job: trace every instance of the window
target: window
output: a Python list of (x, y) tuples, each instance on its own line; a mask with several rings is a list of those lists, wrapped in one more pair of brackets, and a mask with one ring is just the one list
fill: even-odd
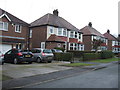
[(29, 35), (31, 39), (32, 37), (32, 29), (30, 29), (30, 35)]
[(63, 31), (63, 36), (66, 36), (67, 34), (67, 30), (65, 28)]
[(79, 35), (78, 39), (81, 39), (81, 33), (79, 33)]
[(77, 38), (77, 32), (75, 32), (75, 38)]
[(58, 35), (62, 35), (62, 28), (58, 28)]
[(44, 49), (45, 49), (45, 42), (41, 42), (41, 48)]
[(53, 27), (50, 27), (50, 34), (54, 34), (54, 32)]
[(0, 22), (0, 30), (3, 30), (8, 31), (8, 23), (6, 22)]
[(57, 47), (61, 47), (61, 43), (59, 43), (58, 42)]
[(74, 32), (72, 31), (70, 31), (70, 38), (74, 38)]
[(21, 33), (21, 26), (19, 25), (15, 25), (15, 32), (17, 32)]

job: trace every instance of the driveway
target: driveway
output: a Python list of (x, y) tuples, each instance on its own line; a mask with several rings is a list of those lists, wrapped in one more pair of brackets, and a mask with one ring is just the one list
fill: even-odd
[(64, 70), (71, 69), (72, 67), (59, 66), (62, 65), (70, 63), (68, 62), (58, 61), (54, 61), (51, 63), (40, 63), (26, 64), (20, 64), (14, 65), (16, 64), (10, 64), (6, 63), (3, 65), (1, 71), (2, 69), (2, 74), (6, 76), (8, 76), (12, 78), (20, 78), (25, 77), (32, 76), (40, 74), (45, 74), (54, 72)]

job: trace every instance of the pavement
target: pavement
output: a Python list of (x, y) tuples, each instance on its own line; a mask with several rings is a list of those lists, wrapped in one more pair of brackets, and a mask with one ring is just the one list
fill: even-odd
[[(60, 79), (68, 76), (72, 76), (73, 75), (82, 73), (92, 71), (90, 70), (94, 70), (104, 68), (110, 65), (118, 63), (118, 62), (104, 63), (95, 63), (97, 64), (93, 63), (96, 65), (91, 66), (87, 66), (80, 68), (82, 67), (78, 67), (72, 68), (74, 67), (70, 67), (60, 66), (63, 65), (70, 63), (68, 62), (52, 62), (54, 63), (44, 64), (46, 63), (42, 64), (38, 64), (34, 63), (34, 64), (16, 65), (10, 64), (3, 65), (2, 70), (3, 68), (3, 74), (9, 76), (13, 78), (13, 79), (8, 80), (4, 81), (2, 81), (2, 88), (8, 89), (9, 88), (22, 88), (26, 86), (29, 86), (30, 85), (44, 82), (56, 79)], [(89, 63), (94, 64), (90, 62), (85, 62), (85, 63)]]

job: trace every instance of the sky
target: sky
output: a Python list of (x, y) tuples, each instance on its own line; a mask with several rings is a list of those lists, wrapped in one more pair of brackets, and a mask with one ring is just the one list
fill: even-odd
[[(23, 20), (28, 23), (30, 23), (34, 21), (39, 18), (48, 13), (53, 13), (54, 8), (55, 9), (58, 9), (59, 13), (59, 16), (63, 18), (79, 29), (80, 29), (86, 26), (90, 22), (92, 22), (92, 26), (101, 33), (104, 34), (109, 29), (111, 34), (117, 36), (118, 32), (118, 4), (119, 0), (0, 0), (0, 8), (1, 8), (12, 14), (17, 17)], [(119, 33), (120, 35), (120, 32)]]

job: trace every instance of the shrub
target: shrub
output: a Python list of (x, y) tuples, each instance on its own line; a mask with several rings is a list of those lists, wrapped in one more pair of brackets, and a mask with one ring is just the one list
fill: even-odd
[(103, 59), (112, 58), (114, 55), (115, 54), (111, 51), (101, 51), (101, 58)]
[(84, 57), (83, 56), (83, 54), (86, 53), (95, 53), (95, 51), (75, 51), (69, 50), (71, 51), (66, 51), (72, 53), (73, 53), (73, 57), (78, 58)]
[(54, 59), (58, 61), (71, 61), (73, 57), (73, 54), (71, 53), (54, 53)]
[(83, 61), (91, 60), (100, 59), (101, 58), (101, 54), (99, 53), (84, 53), (83, 56)]

